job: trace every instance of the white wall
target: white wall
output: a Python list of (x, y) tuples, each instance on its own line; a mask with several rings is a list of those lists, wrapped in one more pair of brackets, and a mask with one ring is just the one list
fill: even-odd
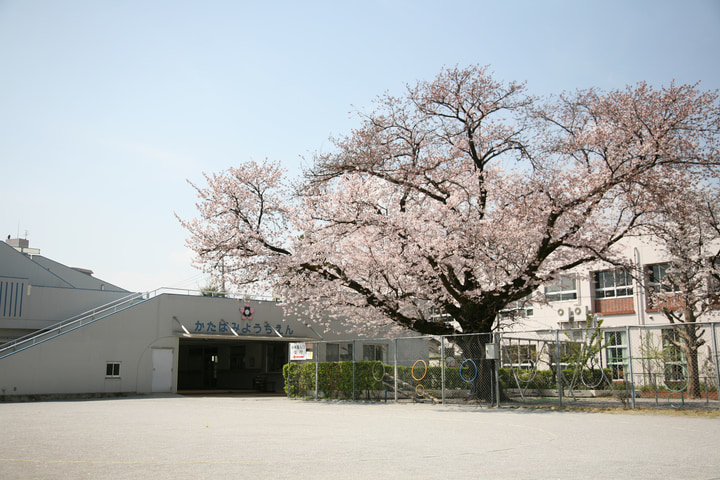
[[(195, 334), (194, 330), (196, 323), (242, 322), (242, 309), (248, 302), (253, 309), (252, 325), (262, 325), (262, 335), (250, 334), (245, 338), (262, 340), (267, 339), (265, 327), (266, 322), (273, 327), (280, 325), (284, 334), (289, 326), (293, 334), (282, 339), (288, 341), (309, 341), (317, 338), (311, 329), (296, 319), (285, 318), (283, 310), (275, 302), (245, 301), (223, 298), (163, 294), (24, 350), (0, 359), (0, 396), (54, 394), (150, 393), (152, 389), (153, 349), (159, 348), (172, 349), (173, 357), (171, 391), (177, 391), (178, 351), (183, 326), (191, 332), (191, 336), (197, 335), (203, 338), (222, 338), (222, 335)], [(106, 378), (106, 362), (120, 362), (120, 378)], [(277, 334), (270, 332), (271, 340), (278, 340)], [(233, 334), (224, 334), (224, 339), (233, 339)]]
[[(70, 394), (77, 393), (147, 393), (151, 392), (152, 372), (152, 347), (173, 348), (175, 355), (173, 371), (177, 371), (177, 357), (178, 339), (173, 333), (170, 323), (158, 315), (162, 297), (157, 297), (127, 309), (0, 360), (0, 395)], [(120, 378), (106, 378), (106, 362), (121, 362)], [(173, 379), (173, 391), (177, 387)]]
[[(510, 329), (515, 331), (530, 330), (556, 329), (568, 327), (568, 309), (579, 307), (582, 313), (575, 316), (575, 322), (585, 319), (585, 312), (595, 313), (594, 308), (594, 289), (592, 272), (601, 270), (612, 269), (610, 264), (595, 263), (576, 269), (572, 273), (577, 275), (578, 283), (578, 299), (546, 303), (537, 303), (533, 305), (533, 315), (520, 320)], [(646, 312), (647, 302), (646, 293), (640, 283), (636, 279), (633, 283), (633, 296), (634, 314), (602, 314), (604, 328), (615, 328), (640, 325), (664, 325), (670, 321), (660, 312)], [(639, 262), (641, 269), (649, 265), (668, 262), (671, 256), (653, 243), (650, 238), (627, 238), (622, 245), (624, 257), (631, 261), (636, 269)], [(700, 319), (705, 322), (720, 321), (720, 311), (714, 311)], [(564, 311), (563, 315), (557, 314), (560, 309)]]

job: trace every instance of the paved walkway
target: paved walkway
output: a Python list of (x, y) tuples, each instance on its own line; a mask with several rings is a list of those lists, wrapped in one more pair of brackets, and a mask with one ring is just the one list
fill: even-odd
[(607, 479), (720, 479), (720, 456), (717, 449), (720, 419), (633, 413), (590, 413), (543, 410), (504, 410), (419, 404), (360, 404), (290, 400), (276, 397), (255, 398), (166, 396), (121, 399), (0, 404), (0, 479), (13, 479), (261, 479), (387, 478), (438, 479), (571, 479), (584, 478)]

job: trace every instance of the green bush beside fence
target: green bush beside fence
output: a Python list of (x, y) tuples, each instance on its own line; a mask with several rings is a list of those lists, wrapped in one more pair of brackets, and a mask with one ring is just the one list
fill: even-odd
[[(356, 398), (368, 397), (394, 388), (394, 366), (385, 364), (383, 373), (379, 371), (379, 363), (375, 361), (360, 361), (354, 363), (355, 368), (353, 376), (353, 361), (323, 362), (317, 364), (318, 382), (317, 389), (324, 397), (353, 398), (353, 393)], [(555, 370), (514, 370), (507, 368), (499, 368), (500, 387), (504, 389), (518, 388), (535, 390), (556, 389), (558, 384)], [(285, 392), (291, 397), (303, 397), (314, 396), (316, 368), (316, 363), (288, 363), (284, 367)], [(442, 366), (429, 366), (421, 380), (414, 379), (412, 366), (397, 366), (397, 372), (400, 390), (413, 388), (420, 382), (426, 390), (442, 390)], [(467, 387), (467, 381), (461, 376), (457, 367), (445, 367), (445, 386), (446, 390), (463, 389)], [(573, 381), (573, 389), (588, 389), (578, 378), (579, 373), (571, 369), (564, 369), (563, 373), (567, 382)], [(591, 383), (599, 389), (607, 388), (602, 379), (603, 374), (599, 370), (582, 372), (586, 379), (591, 377)], [(606, 378), (610, 378), (611, 373), (607, 368), (604, 373)]]

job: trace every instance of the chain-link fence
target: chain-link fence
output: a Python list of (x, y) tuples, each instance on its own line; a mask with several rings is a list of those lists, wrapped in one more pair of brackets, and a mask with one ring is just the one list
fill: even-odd
[(647, 327), (595, 328), (445, 336), (429, 336), (300, 344), (301, 353), (294, 356), (284, 370), (286, 392), (292, 397), (387, 402), (472, 403), (490, 405), (551, 405), (597, 407), (613, 406), (663, 408), (720, 408), (718, 400), (718, 347), (720, 324), (671, 325)]

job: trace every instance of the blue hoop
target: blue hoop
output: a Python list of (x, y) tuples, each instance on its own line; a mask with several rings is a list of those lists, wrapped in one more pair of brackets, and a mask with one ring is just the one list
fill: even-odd
[(467, 382), (466, 385), (467, 395), (470, 396), (475, 394), (476, 389), (475, 384), (471, 382)]
[[(461, 379), (467, 383), (471, 383), (472, 382), (476, 379), (478, 372), (477, 366), (475, 362), (471, 359), (465, 359), (467, 360), (463, 361), (459, 369), (459, 372)], [(462, 370), (466, 362), (471, 362), (475, 369), (474, 375), (471, 379), (467, 379), (463, 376), (462, 371)]]

